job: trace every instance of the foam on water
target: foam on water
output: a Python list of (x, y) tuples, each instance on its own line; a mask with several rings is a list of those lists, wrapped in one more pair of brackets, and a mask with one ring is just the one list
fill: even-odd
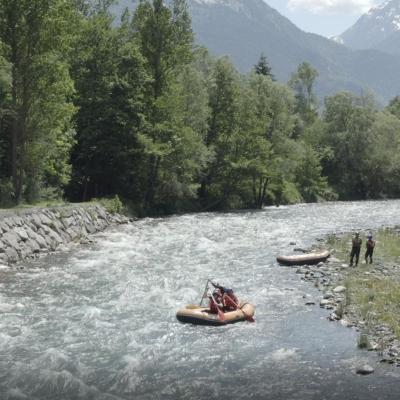
[[(313, 398), (346, 399), (345, 393), (361, 395), (368, 400), (386, 391), (389, 398), (396, 398), (390, 384), (394, 379), (378, 373), (361, 383), (353, 378), (351, 364), (364, 354), (355, 349), (357, 333), (326, 320), (326, 311), (304, 307), (304, 296), (319, 296), (312, 286), (301, 281), (293, 269), (280, 267), (275, 262), (276, 254), (291, 252), (295, 241), (297, 247), (307, 247), (328, 233), (400, 224), (399, 201), (386, 202), (344, 203), (268, 208), (260, 212), (186, 215), (160, 219), (146, 219), (97, 235), (93, 246), (73, 249), (64, 254), (55, 254), (26, 265), (24, 270), (0, 269), (0, 393), (5, 393), (6, 399), (189, 399), (214, 399), (229, 391), (236, 398), (264, 398), (267, 393), (270, 399)], [(245, 323), (215, 328), (179, 324), (175, 317), (176, 310), (186, 305), (199, 303), (208, 277), (234, 288), (239, 297), (256, 305), (256, 324)], [(338, 379), (346, 385), (346, 393), (337, 384)], [(313, 377), (305, 382), (304, 374)], [(367, 381), (375, 388), (369, 391)]]

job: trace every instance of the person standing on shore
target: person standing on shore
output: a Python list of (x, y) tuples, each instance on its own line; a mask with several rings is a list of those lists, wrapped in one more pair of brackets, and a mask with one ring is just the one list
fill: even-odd
[(365, 258), (365, 262), (368, 263), (368, 256), (372, 265), (373, 259), (372, 258), (376, 242), (373, 239), (373, 238), (372, 234), (368, 234), (368, 239), (366, 243), (366, 249)]
[(359, 257), (361, 249), (362, 241), (360, 237), (359, 238), (359, 233), (357, 232), (352, 240), (352, 247), (350, 255), (350, 266), (353, 266), (353, 260), (355, 256), (355, 265), (357, 266), (359, 261)]

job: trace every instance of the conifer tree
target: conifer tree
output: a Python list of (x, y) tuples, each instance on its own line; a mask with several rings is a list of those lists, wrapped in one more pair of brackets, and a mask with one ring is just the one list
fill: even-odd
[(254, 70), (256, 74), (267, 76), (274, 80), (274, 77), (272, 73), (272, 70), (267, 60), (267, 57), (262, 53), (258, 62), (254, 67)]

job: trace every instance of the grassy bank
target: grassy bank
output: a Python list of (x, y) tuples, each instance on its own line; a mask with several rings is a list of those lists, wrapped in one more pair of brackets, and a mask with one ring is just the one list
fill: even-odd
[[(345, 301), (343, 303), (343, 313), (350, 315), (363, 323), (365, 327), (365, 332), (370, 333), (383, 327), (389, 328), (400, 341), (400, 231), (396, 229), (380, 229), (374, 236), (376, 247), (374, 254), (374, 261), (371, 265), (364, 262), (365, 244), (365, 236), (362, 232), (363, 240), (363, 246), (358, 267), (346, 268), (341, 283), (347, 288)], [(339, 237), (330, 236), (328, 243), (335, 251), (335, 257), (348, 263), (352, 235), (344, 235)]]
[(92, 206), (95, 204), (99, 204), (105, 208), (109, 213), (116, 214), (120, 214), (127, 215), (128, 213), (127, 207), (122, 203), (118, 196), (111, 198), (104, 198), (94, 199), (90, 202), (74, 203), (65, 202), (64, 200), (57, 200), (45, 201), (32, 204), (23, 203), (17, 206), (9, 208), (0, 208), (0, 215), (7, 216), (8, 214), (12, 214), (16, 212), (23, 213), (32, 209), (39, 208), (37, 209), (46, 208), (67, 207), (71, 206), (88, 207)]

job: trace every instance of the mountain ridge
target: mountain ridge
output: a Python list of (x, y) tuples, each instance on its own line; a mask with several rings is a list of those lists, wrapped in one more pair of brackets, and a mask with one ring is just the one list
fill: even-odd
[[(237, 68), (242, 72), (248, 72), (256, 64), (261, 53), (265, 54), (276, 78), (285, 83), (301, 62), (308, 61), (320, 74), (316, 82), (315, 89), (320, 98), (333, 94), (341, 90), (349, 90), (359, 95), (367, 91), (375, 92), (380, 102), (385, 103), (400, 93), (400, 84), (397, 73), (400, 69), (400, 57), (374, 49), (353, 50), (320, 35), (304, 32), (289, 20), (262, 0), (189, 0), (188, 5), (191, 13), (196, 42), (208, 48), (214, 56), (229, 56)], [(132, 2), (124, 0), (125, 5)]]
[(371, 48), (385, 51), (396, 55), (400, 54), (400, 0), (389, 0), (376, 7), (372, 8), (358, 19), (354, 25), (341, 34), (338, 38), (340, 42), (353, 49), (366, 49)]

